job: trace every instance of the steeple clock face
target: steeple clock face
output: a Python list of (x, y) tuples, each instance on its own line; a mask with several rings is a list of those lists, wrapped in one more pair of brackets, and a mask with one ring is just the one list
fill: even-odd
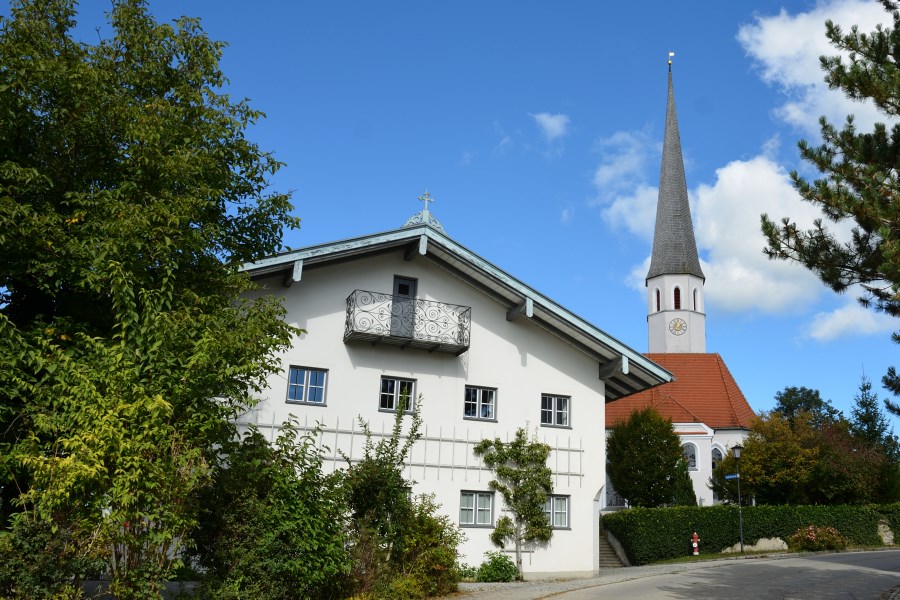
[(685, 320), (680, 318), (674, 318), (669, 323), (669, 330), (671, 334), (678, 336), (683, 335), (687, 330), (687, 324)]

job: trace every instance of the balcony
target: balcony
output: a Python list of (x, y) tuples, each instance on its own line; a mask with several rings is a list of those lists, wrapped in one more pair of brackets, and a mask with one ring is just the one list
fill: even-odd
[(471, 307), (456, 305), (356, 289), (347, 299), (347, 308), (344, 341), (366, 341), (376, 344), (380, 343), (426, 349), (430, 352), (438, 351), (459, 355), (468, 350), (470, 343)]

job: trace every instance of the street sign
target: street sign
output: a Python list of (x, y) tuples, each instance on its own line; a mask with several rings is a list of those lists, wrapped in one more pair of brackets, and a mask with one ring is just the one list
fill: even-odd
[(739, 474), (728, 474), (723, 477), (727, 480), (737, 479), (739, 478)]

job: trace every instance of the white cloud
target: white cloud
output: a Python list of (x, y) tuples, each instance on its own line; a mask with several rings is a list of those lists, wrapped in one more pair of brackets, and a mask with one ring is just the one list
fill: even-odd
[(574, 217), (574, 209), (567, 207), (562, 210), (560, 216), (560, 223), (565, 224), (571, 223)]
[(861, 31), (872, 31), (879, 22), (892, 26), (890, 16), (879, 3), (868, 0), (834, 0), (819, 2), (811, 11), (792, 15), (783, 10), (775, 16), (757, 16), (753, 23), (742, 26), (736, 38), (756, 63), (764, 81), (779, 88), (789, 99), (774, 112), (778, 117), (812, 135), (819, 133), (818, 117), (824, 115), (840, 125), (848, 114), (855, 114), (858, 126), (869, 127), (874, 121), (885, 121), (886, 117), (877, 111), (871, 103), (860, 103), (846, 98), (842, 92), (828, 90), (823, 80), (824, 74), (819, 63), (819, 57), (838, 55), (837, 49), (831, 46), (825, 35), (825, 22), (828, 18), (848, 32), (852, 25), (859, 25)]
[(643, 131), (619, 131), (608, 137), (597, 140), (595, 148), (600, 157), (600, 163), (593, 174), (593, 182), (598, 192), (598, 197), (594, 204), (606, 204), (612, 202), (620, 192), (631, 189), (644, 182), (644, 174), (651, 159), (658, 159), (660, 144), (651, 141), (647, 133)]
[(629, 194), (616, 196), (602, 212), (604, 219), (616, 228), (624, 227), (630, 232), (648, 241), (652, 240), (655, 222), (656, 209), (658, 197), (658, 187), (640, 184)]
[(493, 147), (491, 152), (492, 156), (499, 156), (505, 154), (506, 150), (512, 145), (512, 138), (508, 135), (504, 134), (498, 143)]
[(773, 313), (800, 310), (824, 290), (816, 277), (801, 266), (783, 261), (771, 261), (761, 252), (766, 244), (760, 229), (760, 214), (765, 213), (777, 221), (787, 214), (803, 228), (809, 227), (818, 214), (816, 209), (800, 199), (783, 168), (764, 155), (744, 161), (736, 160), (717, 170), (715, 184), (698, 186), (693, 193), (696, 236), (701, 253), (705, 258), (703, 269), (707, 277), (706, 300), (723, 309), (736, 311), (755, 310)]
[(558, 140), (565, 136), (570, 119), (566, 114), (551, 114), (543, 112), (536, 114), (530, 114), (540, 129), (542, 134), (548, 142), (553, 142)]
[(854, 335), (863, 335), (888, 332), (897, 329), (898, 323), (896, 319), (882, 313), (877, 313), (860, 305), (855, 300), (849, 299), (844, 306), (829, 312), (820, 312), (814, 316), (805, 333), (805, 337), (820, 341), (829, 341), (840, 337)]

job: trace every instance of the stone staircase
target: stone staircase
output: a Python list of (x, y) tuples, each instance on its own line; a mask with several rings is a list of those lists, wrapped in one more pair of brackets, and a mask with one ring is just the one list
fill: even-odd
[(606, 531), (601, 527), (600, 531), (599, 546), (599, 566), (601, 569), (610, 568), (620, 568), (624, 566), (620, 560), (612, 547), (607, 540)]

